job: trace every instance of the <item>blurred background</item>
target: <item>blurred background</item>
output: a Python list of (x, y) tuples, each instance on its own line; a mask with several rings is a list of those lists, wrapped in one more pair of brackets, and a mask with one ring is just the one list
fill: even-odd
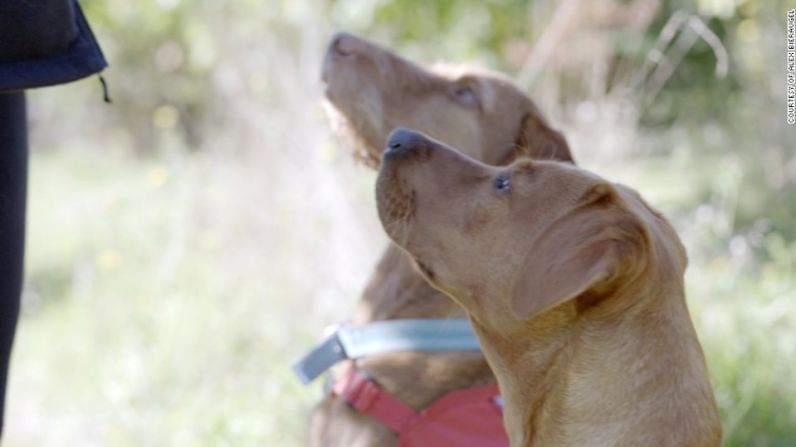
[(314, 343), (324, 326), (348, 318), (386, 241), (376, 217), (373, 195), (374, 171), (353, 161), (350, 150), (331, 133), (323, 112), (319, 69), (326, 42), (338, 28), (358, 33), (422, 62), (469, 61), (500, 70), (515, 78), (568, 139), (581, 166), (633, 186), (673, 221), (689, 251), (688, 300), (706, 355), (723, 418), (727, 446), (794, 446), (796, 438), (796, 128), (785, 123), (785, 11), (796, 2), (757, 0), (535, 0), (325, 0), (82, 0), (84, 8), (111, 65), (105, 73), (114, 103), (104, 105), (98, 78), (29, 93), (32, 150), (26, 287), (10, 377), (5, 446), (303, 446), (308, 411), (321, 395), (320, 384), (303, 388), (291, 374), (288, 365)]

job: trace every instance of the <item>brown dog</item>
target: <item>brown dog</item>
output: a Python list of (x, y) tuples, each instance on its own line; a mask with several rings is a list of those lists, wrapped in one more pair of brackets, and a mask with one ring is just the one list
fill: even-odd
[[(342, 32), (332, 39), (324, 63), (323, 78), (327, 84), (327, 96), (340, 126), (362, 150), (357, 156), (371, 166), (377, 166), (389, 131), (396, 126), (413, 126), (459, 147), (470, 156), (495, 164), (507, 163), (519, 155), (558, 160), (573, 160), (564, 138), (548, 126), (530, 99), (500, 75), (448, 69), (443, 72), (431, 72), (378, 46)], [(417, 410), (423, 408), (436, 399), (453, 390), (494, 382), (493, 375), (481, 354), (456, 352), (446, 353), (405, 352), (379, 355), (357, 361), (357, 367), (365, 371), (388, 391)], [(410, 259), (395, 245), (389, 245), (367, 286), (352, 322), (359, 325), (378, 320), (464, 316), (463, 310), (443, 294), (431, 288), (414, 268)], [(395, 434), (379, 422), (353, 409), (331, 394), (321, 402), (313, 413), (310, 444), (314, 446), (389, 446), (397, 443)]]
[(508, 167), (489, 167), (411, 130), (398, 129), (389, 137), (377, 184), (378, 213), (389, 236), (411, 254), (428, 280), (466, 308), (505, 399), (504, 421), (513, 446), (720, 446), (721, 425), (700, 346), (684, 301), (683, 274), (687, 263), (685, 250), (668, 221), (647, 205), (635, 191), (564, 163), (520, 161)]

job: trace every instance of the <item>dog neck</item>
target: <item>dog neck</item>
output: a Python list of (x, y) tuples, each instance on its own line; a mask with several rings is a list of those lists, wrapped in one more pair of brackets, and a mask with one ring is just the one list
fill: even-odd
[(391, 243), (387, 248), (369, 281), (354, 317), (354, 324), (362, 324), (372, 321), (406, 318), (462, 318), (466, 315), (463, 309), (442, 293), (432, 288), (416, 269), (410, 257), (396, 245)]
[(681, 292), (673, 296), (613, 297), (608, 299), (634, 305), (623, 312), (596, 318), (589, 312), (578, 311), (576, 299), (547, 311), (512, 331), (498, 333), (473, 323), (498, 380), (505, 402), (504, 420), (513, 447), (556, 446), (646, 445), (667, 446), (719, 446), (721, 441), (721, 430), (703, 356)]
[[(424, 407), (437, 398), (452, 390), (494, 382), (494, 378), (482, 354), (458, 352), (441, 353), (402, 352), (379, 355), (357, 361), (357, 365), (363, 369), (385, 388), (408, 404), (418, 409)], [(458, 318), (466, 316), (464, 311), (446, 296), (429, 286), (416, 270), (409, 256), (394, 244), (390, 244), (372, 276), (355, 313), (353, 324), (363, 324), (374, 321), (407, 318)]]

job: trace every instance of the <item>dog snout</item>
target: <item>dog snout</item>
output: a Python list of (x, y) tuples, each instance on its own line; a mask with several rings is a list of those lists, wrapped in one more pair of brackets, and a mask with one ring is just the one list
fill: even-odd
[(361, 56), (364, 52), (366, 47), (366, 43), (357, 37), (346, 32), (340, 31), (333, 35), (328, 46), (322, 67), (321, 74), (322, 82), (329, 83), (335, 71), (343, 65), (350, 65), (347, 61), (351, 60), (356, 56)]
[(333, 36), (328, 50), (329, 56), (336, 58), (345, 58), (353, 56), (356, 52), (358, 47), (361, 46), (359, 39), (349, 33), (343, 32), (338, 32)]
[(424, 135), (416, 131), (404, 128), (396, 128), (389, 134), (384, 153), (384, 159), (395, 159), (408, 158), (416, 155), (422, 152), (426, 152), (431, 146), (431, 141)]

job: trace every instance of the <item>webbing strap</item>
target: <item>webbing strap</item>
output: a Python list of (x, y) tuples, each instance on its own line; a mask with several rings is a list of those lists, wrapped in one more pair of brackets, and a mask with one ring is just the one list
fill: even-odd
[(348, 367), (345, 372), (333, 385), (332, 392), (338, 396), (358, 411), (369, 415), (382, 423), (397, 433), (401, 432), (418, 414), (417, 412), (369, 378), (365, 373), (353, 367)]
[(398, 351), (480, 351), (480, 345), (467, 319), (401, 319), (373, 322), (363, 326), (341, 326), (292, 366), (293, 370), (304, 384), (309, 383), (339, 361), (346, 359), (354, 359), (382, 353)]

